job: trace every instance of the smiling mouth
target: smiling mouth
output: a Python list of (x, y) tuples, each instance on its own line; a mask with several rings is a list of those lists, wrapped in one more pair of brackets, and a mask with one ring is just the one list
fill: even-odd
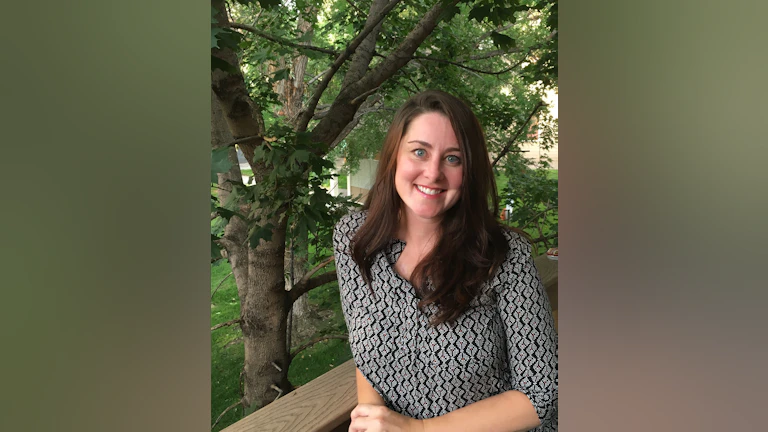
[(416, 184), (416, 188), (421, 192), (428, 195), (437, 195), (443, 192), (445, 191), (442, 189), (435, 189), (427, 188)]

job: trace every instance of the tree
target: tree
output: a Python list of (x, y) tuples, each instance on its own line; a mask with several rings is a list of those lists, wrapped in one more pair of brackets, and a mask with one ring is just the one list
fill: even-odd
[[(229, 324), (240, 326), (244, 337), (243, 407), (260, 408), (292, 389), (286, 375), (291, 358), (286, 340), (288, 313), (293, 303), (309, 290), (337, 279), (329, 264), (307, 271), (286, 291), (286, 244), (303, 242), (309, 232), (321, 237), (349, 204), (328, 194), (321, 186), (332, 163), (326, 157), (338, 147), (355, 150), (353, 131), (370, 134), (408, 94), (423, 88), (444, 88), (474, 102), (476, 110), (495, 132), (488, 137), (495, 149), (502, 151), (513, 128), (541, 98), (524, 88), (533, 75), (550, 73), (535, 65), (556, 50), (556, 31), (539, 21), (556, 13), (552, 1), (372, 0), (363, 2), (298, 0), (280, 4), (279, 0), (241, 0), (228, 4), (223, 0), (212, 0), (212, 179), (219, 191), (212, 198), (212, 217), (223, 218), (223, 234), (212, 236), (212, 260), (225, 256), (231, 264), (241, 306), (241, 317)], [(253, 171), (254, 184), (243, 185), (233, 146), (241, 148)], [(516, 102), (505, 99), (499, 89), (506, 86), (521, 96)]]

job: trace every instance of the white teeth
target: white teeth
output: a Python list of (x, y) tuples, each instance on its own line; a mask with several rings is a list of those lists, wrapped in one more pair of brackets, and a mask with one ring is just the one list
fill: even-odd
[(436, 195), (442, 192), (442, 190), (440, 189), (432, 189), (428, 188), (418, 185), (416, 185), (417, 189), (423, 193), (430, 195)]

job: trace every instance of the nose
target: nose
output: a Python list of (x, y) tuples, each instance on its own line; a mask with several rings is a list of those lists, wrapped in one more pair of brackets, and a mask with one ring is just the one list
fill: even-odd
[(442, 169), (442, 161), (438, 158), (433, 158), (426, 164), (423, 175), (430, 181), (437, 181), (441, 179), (443, 174)]

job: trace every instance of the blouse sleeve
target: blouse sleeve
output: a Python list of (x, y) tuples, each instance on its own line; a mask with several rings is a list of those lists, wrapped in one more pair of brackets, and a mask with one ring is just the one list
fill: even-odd
[(354, 319), (360, 306), (361, 299), (356, 294), (356, 289), (363, 279), (358, 268), (351, 255), (351, 240), (362, 222), (360, 215), (354, 213), (345, 216), (336, 224), (333, 234), (334, 255), (341, 298), (342, 311), (351, 337), (355, 338), (357, 330)]
[(498, 294), (498, 307), (504, 326), (506, 338), (508, 362), (512, 375), (513, 388), (523, 393), (530, 399), (542, 424), (549, 422), (553, 414), (557, 416), (558, 382), (558, 373), (557, 336), (552, 315), (551, 306), (530, 254), (531, 246), (516, 233), (509, 233), (510, 247), (507, 258), (502, 268), (502, 281), (507, 280), (502, 285)]

